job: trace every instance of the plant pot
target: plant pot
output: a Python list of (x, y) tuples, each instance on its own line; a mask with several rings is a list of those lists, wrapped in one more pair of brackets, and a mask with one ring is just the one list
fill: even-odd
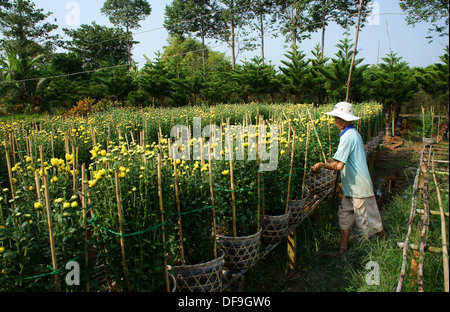
[(259, 257), (261, 240), (262, 228), (256, 233), (248, 236), (240, 237), (233, 237), (217, 235), (218, 241), (220, 245), (221, 249), (223, 249), (225, 253), (224, 262), (225, 267), (232, 270), (237, 269), (239, 270), (248, 268), (252, 266), (257, 263)]
[(304, 207), (306, 203), (307, 199), (307, 197), (299, 200), (290, 200), (289, 203), (290, 216), (289, 217), (289, 225), (297, 224), (301, 222), (303, 220), (304, 216)]
[(280, 241), (288, 235), (289, 222), (290, 210), (286, 213), (281, 215), (266, 215), (262, 216), (261, 226), (262, 228), (262, 241), (269, 243), (276, 243)]
[(193, 265), (184, 265), (172, 267), (169, 266), (170, 275), (172, 275), (175, 281), (175, 292), (221, 292), (223, 285), (222, 274), (223, 262), (225, 253), (222, 249), (218, 249), (219, 254), (217, 258), (204, 263)]

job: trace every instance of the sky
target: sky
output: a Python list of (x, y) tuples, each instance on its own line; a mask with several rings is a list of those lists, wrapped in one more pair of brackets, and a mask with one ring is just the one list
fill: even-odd
[[(404, 14), (400, 8), (398, 0), (380, 0), (372, 2), (374, 15), (370, 17), (369, 22), (360, 32), (358, 42), (358, 58), (363, 58), (363, 64), (376, 64), (389, 53), (390, 49), (399, 56), (412, 67), (423, 67), (440, 62), (439, 56), (444, 54), (444, 49), (448, 42), (448, 38), (435, 38), (431, 44), (427, 38), (427, 31), (430, 25), (426, 23), (418, 23), (415, 27), (407, 25)], [(82, 24), (90, 24), (94, 21), (98, 24), (113, 27), (107, 17), (101, 14), (100, 10), (103, 5), (104, 0), (34, 0), (36, 8), (43, 8), (45, 12), (54, 12), (47, 20), (60, 26), (54, 33), (64, 34), (62, 28), (76, 29)], [(139, 41), (133, 50), (133, 58), (141, 68), (145, 63), (144, 55), (154, 61), (156, 52), (162, 52), (167, 43), (168, 33), (163, 27), (165, 7), (170, 4), (172, 0), (148, 0), (152, 8), (152, 14), (140, 23), (141, 28), (134, 30), (134, 40)], [(291, 49), (281, 34), (277, 39), (270, 36), (265, 37), (265, 57), (273, 64), (277, 66), (281, 65), (281, 60), (287, 60), (285, 53)], [(325, 56), (332, 58), (337, 51), (336, 45), (345, 37), (343, 29), (336, 25), (330, 23), (325, 35)], [(311, 39), (302, 41), (298, 48), (308, 57), (312, 57), (311, 51), (321, 40), (321, 32), (312, 35)], [(208, 45), (212, 50), (222, 52), (231, 59), (231, 50), (225, 43), (210, 41)], [(243, 52), (238, 55), (238, 64), (261, 54), (259, 46), (255, 51)], [(351, 29), (349, 38), (354, 41), (356, 32), (356, 26)]]

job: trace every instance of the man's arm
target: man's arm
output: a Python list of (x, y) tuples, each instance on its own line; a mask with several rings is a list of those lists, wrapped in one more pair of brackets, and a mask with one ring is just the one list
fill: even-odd
[(345, 164), (343, 162), (337, 161), (333, 159), (328, 159), (326, 163), (316, 163), (311, 169), (311, 173), (313, 174), (317, 173), (320, 168), (325, 168), (331, 170), (339, 171), (343, 170)]

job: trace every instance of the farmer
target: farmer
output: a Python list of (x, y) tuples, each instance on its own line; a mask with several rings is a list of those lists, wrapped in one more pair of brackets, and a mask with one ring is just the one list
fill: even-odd
[(381, 219), (374, 194), (373, 187), (367, 164), (363, 142), (359, 133), (351, 122), (360, 119), (354, 115), (352, 105), (346, 102), (340, 102), (334, 107), (333, 111), (325, 113), (334, 117), (334, 123), (341, 130), (338, 148), (332, 159), (328, 159), (326, 163), (318, 163), (313, 166), (311, 170), (311, 174), (316, 174), (320, 168), (340, 171), (341, 180), (343, 195), (342, 203), (339, 207), (338, 215), (340, 230), (340, 249), (332, 256), (345, 257), (348, 247), (350, 230), (356, 222), (359, 229), (366, 238), (376, 233), (381, 236), (385, 235), (383, 228)]

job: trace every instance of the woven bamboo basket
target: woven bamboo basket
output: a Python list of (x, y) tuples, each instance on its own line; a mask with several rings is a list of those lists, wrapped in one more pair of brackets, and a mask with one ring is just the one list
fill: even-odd
[(224, 250), (225, 254), (224, 261), (224, 266), (229, 269), (243, 269), (248, 268), (254, 265), (258, 260), (259, 255), (260, 251), (262, 228), (258, 232), (252, 235), (241, 237), (232, 237), (217, 235), (220, 248)]
[(224, 257), (225, 254), (223, 250), (219, 249), (219, 254), (217, 258), (204, 263), (193, 265), (186, 265), (169, 267), (170, 274), (174, 277), (176, 286), (176, 292), (221, 292), (223, 287), (222, 273)]
[(289, 225), (297, 224), (298, 223), (302, 221), (304, 216), (304, 207), (306, 203), (307, 199), (307, 197), (304, 198), (299, 200), (290, 200), (289, 203), (289, 208), (291, 212), (289, 218)]
[(291, 211), (289, 210), (288, 212), (282, 215), (266, 215), (262, 216), (261, 226), (262, 228), (262, 241), (269, 243), (274, 243), (278, 242), (284, 238), (288, 235), (289, 222), (289, 218)]
[(314, 175), (310, 175), (307, 181), (306, 186), (308, 192), (310, 196), (323, 193), (335, 185), (336, 181), (338, 177), (338, 172), (333, 170), (329, 170), (324, 168), (320, 168), (318, 173)]

